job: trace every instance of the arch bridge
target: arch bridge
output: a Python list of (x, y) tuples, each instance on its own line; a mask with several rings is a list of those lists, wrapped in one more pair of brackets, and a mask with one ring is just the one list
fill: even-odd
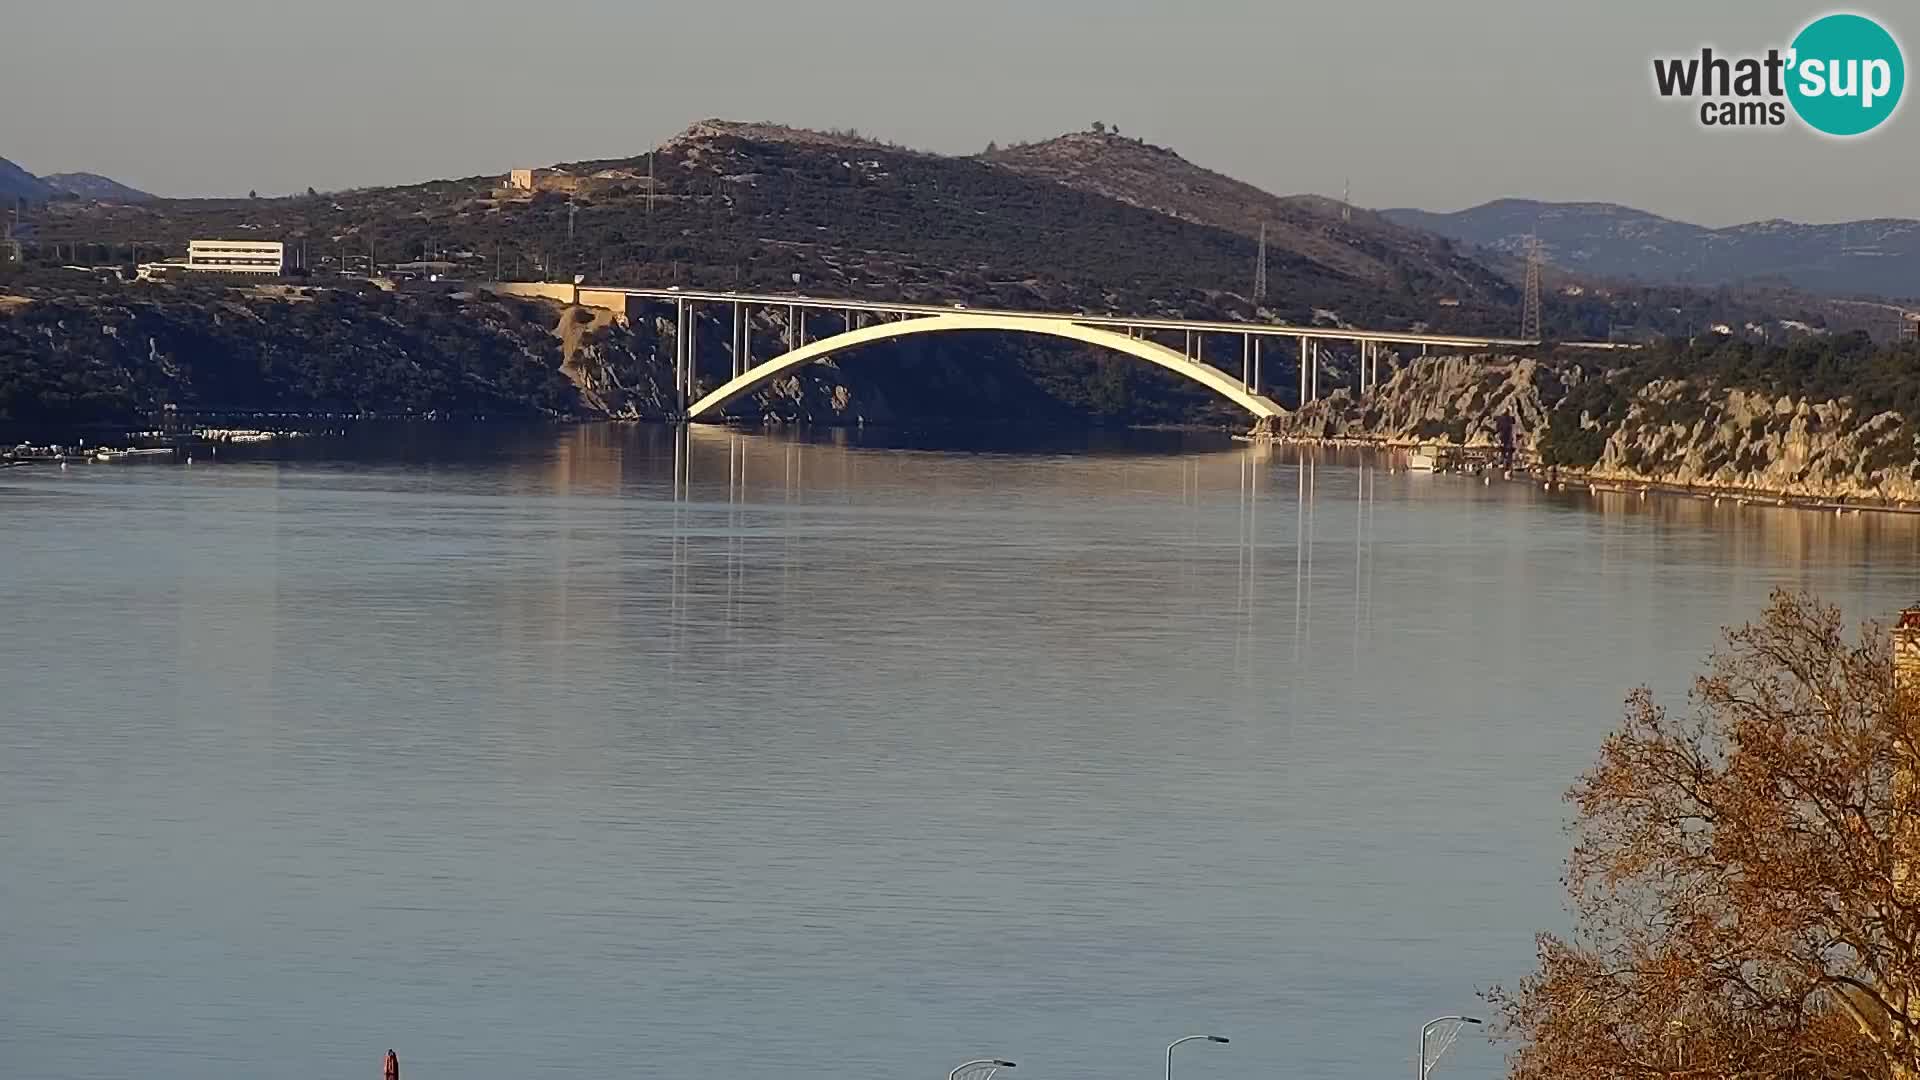
[[(1357, 359), (1355, 389), (1363, 395), (1380, 385), (1383, 360), (1390, 369), (1398, 348), (1521, 348), (1540, 344), (1539, 340), (1340, 327), (1007, 310), (697, 289), (501, 283), (488, 287), (506, 294), (537, 295), (627, 313), (634, 302), (672, 304), (675, 310), (675, 375), (687, 421), (720, 421), (727, 406), (778, 377), (822, 359), (865, 344), (923, 334), (981, 331), (1027, 333), (1080, 342), (1138, 358), (1199, 383), (1262, 420), (1285, 415), (1288, 411), (1269, 396), (1262, 372), (1267, 346), (1277, 344), (1298, 358), (1299, 403), (1321, 398), (1321, 346), (1328, 341), (1351, 343)], [(730, 377), (704, 395), (695, 394), (699, 367), (694, 326), (699, 308), (731, 308)], [(756, 362), (751, 318), (754, 309), (787, 309), (785, 337), (773, 356)], [(1237, 339), (1241, 361), (1238, 377), (1205, 354), (1209, 340)], [(836, 332), (808, 341), (809, 318), (838, 325)], [(1166, 344), (1177, 336), (1183, 347)]]

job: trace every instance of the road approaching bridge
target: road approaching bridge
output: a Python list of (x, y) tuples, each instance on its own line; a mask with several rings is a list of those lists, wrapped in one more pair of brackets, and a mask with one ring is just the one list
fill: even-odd
[[(852, 347), (919, 334), (984, 331), (1030, 333), (1092, 344), (1139, 358), (1200, 383), (1263, 420), (1284, 415), (1288, 411), (1267, 395), (1262, 375), (1265, 347), (1275, 339), (1291, 344), (1299, 361), (1299, 402), (1320, 398), (1320, 354), (1323, 342), (1352, 342), (1357, 357), (1357, 391), (1364, 395), (1379, 385), (1382, 359), (1393, 362), (1392, 347), (1475, 349), (1515, 349), (1539, 345), (1537, 340), (1404, 331), (1138, 316), (976, 309), (957, 304), (937, 305), (684, 288), (502, 283), (486, 287), (505, 294), (537, 295), (625, 312), (633, 301), (675, 305), (675, 375), (687, 421), (719, 420), (727, 405), (783, 374)], [(728, 306), (732, 311), (731, 372), (726, 382), (696, 397), (697, 352), (692, 328), (698, 308)], [(751, 313), (753, 309), (787, 309), (785, 340), (778, 354), (756, 363), (752, 351)], [(1204, 355), (1208, 337), (1238, 338), (1242, 368), (1238, 379)], [(806, 314), (840, 315), (840, 332), (808, 342)], [(1181, 349), (1164, 342), (1180, 334)], [(1589, 347), (1616, 347), (1601, 343), (1576, 343)]]

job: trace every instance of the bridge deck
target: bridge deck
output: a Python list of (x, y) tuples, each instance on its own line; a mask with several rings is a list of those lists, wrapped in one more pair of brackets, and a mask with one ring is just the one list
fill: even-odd
[[(1048, 312), (905, 303), (787, 294), (768, 294), (689, 288), (614, 287), (580, 284), (579, 291), (640, 297), (664, 301), (692, 301), (702, 303), (737, 303), (755, 306), (776, 306), (840, 312), (847, 311), (920, 316), (953, 314), (957, 309), (984, 316), (1055, 320), (1115, 329), (1189, 331), (1211, 333), (1350, 341), (1371, 341), (1449, 347), (1515, 348), (1535, 346), (1541, 342), (1532, 339), (1292, 324), (1202, 320), (1111, 314)], [(1592, 347), (1618, 347), (1605, 343), (1567, 343)]]

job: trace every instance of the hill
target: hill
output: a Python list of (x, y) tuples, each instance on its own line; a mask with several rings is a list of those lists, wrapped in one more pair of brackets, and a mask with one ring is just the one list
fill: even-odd
[(52, 190), (84, 199), (105, 202), (137, 202), (153, 199), (152, 195), (98, 174), (86, 172), (72, 172), (46, 175), (38, 178)]
[(9, 160), (0, 157), (0, 201), (11, 205), (17, 198), (35, 202), (44, 200), (53, 194), (53, 189), (37, 177)]
[[(246, 235), (285, 239), (321, 270), (372, 251), (383, 263), (431, 254), (469, 263), (469, 276), (532, 279), (586, 274), (592, 280), (794, 289), (822, 295), (903, 297), (1021, 308), (1116, 310), (1255, 318), (1249, 297), (1257, 244), (1247, 227), (1227, 227), (1225, 217), (1164, 212), (1000, 161), (926, 153), (848, 134), (714, 120), (698, 122), (646, 154), (553, 165), (532, 195), (503, 191), (501, 174), (281, 199), (155, 200), (135, 205), (52, 205), (38, 224), (44, 241), (179, 251), (194, 236)], [(1474, 269), (1357, 236), (1354, 253), (1324, 222), (1300, 228), (1301, 242), (1270, 242), (1268, 317), (1312, 321), (1317, 309), (1349, 322), (1505, 332), (1514, 325), (1517, 293), (1481, 270), (1463, 296), (1460, 282)]]
[(1381, 288), (1410, 288), (1421, 292), (1493, 299), (1510, 293), (1510, 286), (1488, 269), (1435, 240), (1434, 232), (1405, 227), (1370, 211), (1351, 210), (1336, 201), (1315, 196), (1280, 197), (1249, 184), (1193, 164), (1171, 150), (1108, 132), (1074, 132), (1038, 143), (1022, 144), (980, 155), (996, 165), (1184, 220), (1256, 237), (1265, 224), (1270, 251), (1290, 253)]
[(1712, 286), (1771, 280), (1826, 296), (1869, 295), (1896, 298), (1920, 296), (1920, 220), (1874, 219), (1819, 226), (1776, 220), (1713, 229), (1610, 203), (1554, 203), (1504, 198), (1450, 214), (1396, 208), (1381, 215), (1404, 226), (1426, 230), (1466, 243), (1510, 254), (1522, 252), (1527, 234), (1537, 230), (1547, 260), (1569, 271), (1603, 277)]
[[(711, 120), (697, 123), (645, 154), (556, 165), (536, 172), (533, 191), (511, 190), (501, 174), (294, 197), (103, 202), (56, 198), (30, 212), (36, 234), (23, 265), (0, 267), (0, 285), (25, 300), (0, 315), (0, 392), (14, 425), (127, 416), (160, 406), (661, 417), (671, 406), (671, 309), (629, 321), (492, 300), (483, 290), (429, 284), (388, 299), (351, 296), (364, 283), (331, 270), (431, 257), (468, 282), (569, 278), (949, 302), (1020, 309), (1081, 310), (1512, 333), (1518, 292), (1473, 258), (1391, 220), (1311, 197), (1280, 198), (1191, 164), (1172, 152), (1108, 136), (1072, 136), (986, 155), (947, 157), (843, 133)], [(872, 346), (806, 369), (742, 403), (745, 415), (806, 422), (1073, 422), (1242, 424), (1245, 418), (1185, 381), (1131, 361), (1020, 335), (957, 336)], [(1831, 336), (1833, 323), (1777, 290), (1567, 284), (1547, 294), (1547, 333), (1564, 339), (1693, 336), (1713, 328), (1759, 341)], [(92, 294), (64, 264), (99, 266), (181, 252), (191, 237), (279, 238), (316, 289), (298, 296), (200, 283), (123, 285), (103, 270)], [(694, 327), (703, 356), (720, 357), (733, 338), (723, 307), (711, 304)], [(1269, 228), (1269, 298), (1257, 305), (1249, 296), (1260, 221)], [(770, 304), (751, 313), (762, 346), (787, 336), (787, 313)], [(1289, 404), (1293, 374), (1286, 353), (1268, 359), (1268, 384)], [(710, 363), (699, 374), (706, 389), (726, 368)], [(1207, 354), (1231, 366), (1233, 357), (1215, 341)], [(1336, 378), (1346, 359), (1329, 349)], [(838, 325), (829, 315), (809, 338)]]

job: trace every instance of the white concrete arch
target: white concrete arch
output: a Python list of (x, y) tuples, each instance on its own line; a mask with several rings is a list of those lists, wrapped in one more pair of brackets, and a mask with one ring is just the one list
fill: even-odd
[(863, 327), (825, 338), (762, 362), (705, 395), (688, 408), (688, 420), (716, 419), (725, 406), (774, 378), (835, 353), (864, 344), (912, 335), (962, 331), (1000, 331), (1040, 334), (1082, 342), (1134, 356), (1199, 382), (1260, 418), (1283, 416), (1286, 411), (1267, 397), (1252, 392), (1217, 367), (1189, 358), (1167, 347), (1111, 330), (1088, 326), (1056, 318), (1034, 318), (995, 314), (956, 312)]

